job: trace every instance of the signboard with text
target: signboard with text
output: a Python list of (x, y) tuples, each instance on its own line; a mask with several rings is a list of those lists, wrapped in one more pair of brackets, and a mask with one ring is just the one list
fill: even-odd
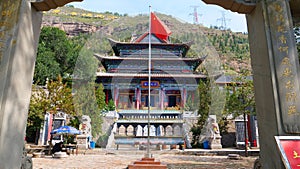
[(300, 88), (296, 87), (300, 85), (299, 77), (300, 77), (298, 57), (293, 28), (293, 24), (291, 18), (288, 4), (284, 1), (280, 0), (266, 0), (267, 5), (268, 17), (270, 21), (270, 29), (273, 49), (274, 69), (272, 72), (275, 73), (278, 88), (279, 100), (278, 102), (280, 105), (281, 120), (283, 125), (283, 130), (287, 133), (295, 134), (296, 133), (300, 133), (300, 104), (298, 104), (300, 99)]
[[(159, 88), (160, 86), (160, 85), (159, 81), (151, 81), (150, 83), (150, 87), (153, 88)], [(141, 87), (144, 88), (148, 88), (149, 84), (149, 82), (147, 81), (142, 81), (141, 83)]]
[(296, 169), (300, 168), (300, 136), (275, 136), (276, 141), (281, 154), (282, 159), (286, 168), (289, 169)]

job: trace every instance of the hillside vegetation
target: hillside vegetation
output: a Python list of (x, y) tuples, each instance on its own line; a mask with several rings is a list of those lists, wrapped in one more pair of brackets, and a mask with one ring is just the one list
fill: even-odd
[(75, 8), (71, 6), (66, 6), (64, 7), (63, 7), (48, 11), (49, 12), (44, 12), (44, 21), (47, 20), (55, 18), (56, 21), (61, 22), (78, 22), (90, 24), (96, 26), (98, 26), (106, 24), (115, 19), (119, 18), (121, 15), (117, 13), (114, 13), (114, 14), (110, 12), (100, 13), (88, 11), (83, 9)]
[[(204, 27), (205, 26), (186, 23), (182, 22), (172, 16), (156, 13), (159, 18), (167, 25), (172, 32), (169, 40), (174, 43), (188, 42), (192, 43), (191, 48), (187, 55), (189, 57), (202, 57), (206, 56), (210, 66), (219, 71), (225, 70), (225, 73), (232, 74), (241, 73), (245, 71), (251, 71), (249, 47), (248, 38), (247, 34), (233, 32), (229, 30), (222, 30)], [(108, 12), (102, 13), (98, 13), (75, 8), (71, 6), (67, 6), (44, 13), (44, 22), (50, 23), (79, 23), (91, 25), (97, 27), (97, 31), (90, 31), (91, 36), (86, 44), (97, 53), (101, 53), (107, 55), (112, 55), (112, 51), (106, 38), (112, 38), (121, 41), (130, 41), (133, 35), (140, 35), (148, 31), (149, 19), (147, 14), (141, 14), (133, 17), (126, 14), (122, 15), (121, 14)], [(204, 68), (199, 68), (199, 71), (205, 72)]]

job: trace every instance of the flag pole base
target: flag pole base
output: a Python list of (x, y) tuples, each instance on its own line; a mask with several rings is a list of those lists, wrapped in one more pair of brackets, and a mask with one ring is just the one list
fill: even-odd
[(133, 162), (133, 164), (128, 165), (128, 169), (154, 169), (152, 168), (159, 169), (167, 169), (167, 165), (165, 164), (163, 164), (159, 161), (157, 161), (153, 158), (152, 158), (145, 157), (140, 160)]
[(144, 156), (144, 158), (153, 158), (153, 155), (150, 153), (146, 153)]

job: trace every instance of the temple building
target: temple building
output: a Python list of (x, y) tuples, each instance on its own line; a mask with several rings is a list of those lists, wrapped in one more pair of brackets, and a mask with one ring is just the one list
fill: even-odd
[[(117, 130), (115, 136), (115, 144), (119, 145), (122, 144), (145, 144), (147, 140), (148, 130), (148, 106), (150, 106), (150, 144), (175, 145), (183, 144), (186, 136), (183, 126), (183, 112), (188, 100), (192, 101), (196, 99), (197, 95), (198, 82), (207, 76), (194, 72), (203, 61), (205, 57), (188, 57), (186, 56), (190, 48), (190, 43), (173, 43), (169, 42), (168, 37), (171, 33), (164, 23), (156, 17), (154, 13), (151, 13), (151, 34), (148, 32), (135, 39), (130, 42), (121, 42), (109, 39), (114, 55), (115, 56), (104, 56), (99, 54), (95, 54), (105, 68), (105, 72), (98, 72), (96, 81), (103, 84), (107, 103), (111, 98), (114, 102), (119, 115), (117, 122)], [(151, 82), (149, 83), (149, 53), (151, 53)], [(151, 89), (149, 102), (148, 98), (148, 89), (150, 84)]]

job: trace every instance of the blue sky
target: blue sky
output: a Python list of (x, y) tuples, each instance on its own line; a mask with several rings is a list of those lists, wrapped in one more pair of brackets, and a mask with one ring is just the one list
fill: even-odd
[(208, 5), (200, 0), (143, 0), (108, 0), (104, 1), (92, 0), (85, 0), (82, 2), (74, 2), (70, 4), (76, 7), (96, 12), (103, 12), (108, 11), (113, 12), (117, 12), (120, 14), (127, 14), (131, 16), (139, 14), (149, 14), (149, 5), (153, 6), (151, 7), (152, 11), (161, 13), (173, 16), (189, 23), (193, 23), (193, 16), (189, 14), (193, 13), (194, 9), (192, 6), (199, 6), (197, 9), (198, 14), (198, 19), (199, 23), (203, 25), (208, 27), (213, 26), (222, 26), (221, 18), (223, 13), (225, 15), (226, 23), (226, 27), (236, 32), (247, 32), (247, 27), (246, 22), (245, 15), (231, 12), (215, 5)]

